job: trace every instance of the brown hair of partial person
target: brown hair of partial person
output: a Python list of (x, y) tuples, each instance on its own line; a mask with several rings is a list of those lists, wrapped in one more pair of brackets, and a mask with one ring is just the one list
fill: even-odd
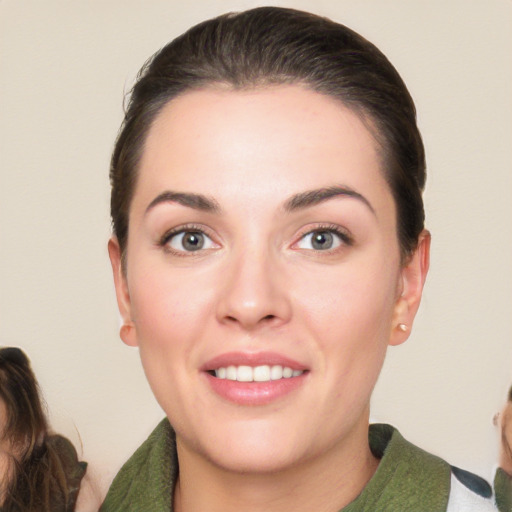
[(184, 92), (220, 85), (235, 91), (284, 84), (297, 84), (334, 98), (358, 114), (371, 130), (380, 148), (383, 171), (394, 197), (397, 210), (398, 237), (403, 261), (414, 251), (424, 224), (422, 193), (425, 183), (425, 160), (423, 143), (416, 123), (416, 113), (413, 101), (401, 77), (385, 56), (371, 43), (350, 29), (326, 18), (295, 10), (276, 7), (262, 7), (238, 13), (223, 15), (196, 25), (155, 54), (141, 69), (131, 95), (112, 156), (110, 174), (112, 188), (111, 213), (114, 234), (118, 240), (124, 260), (128, 235), (129, 209), (137, 181), (138, 167), (151, 125), (166, 104)]
[(0, 434), (3, 447), (8, 447), (9, 467), (6, 475), (2, 475), (2, 485), (3, 497), (0, 507), (3, 512), (73, 512), (79, 488), (79, 483), (85, 471), (85, 465), (77, 461), (76, 451), (69, 441), (62, 436), (49, 434), (49, 429), (36, 379), (26, 355), (19, 348), (10, 347), (0, 349), (0, 398), (5, 406), (6, 415), (2, 422), (4, 427)]

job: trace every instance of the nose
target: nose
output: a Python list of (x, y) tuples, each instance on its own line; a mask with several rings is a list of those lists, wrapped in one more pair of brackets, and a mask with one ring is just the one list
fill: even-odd
[(285, 324), (290, 320), (292, 311), (287, 283), (286, 274), (280, 266), (277, 257), (273, 257), (269, 251), (259, 253), (252, 250), (247, 250), (236, 257), (236, 261), (229, 261), (229, 267), (222, 278), (223, 284), (221, 293), (217, 305), (217, 318), (221, 323), (238, 326), (246, 330), (253, 330), (265, 326), (277, 327)]

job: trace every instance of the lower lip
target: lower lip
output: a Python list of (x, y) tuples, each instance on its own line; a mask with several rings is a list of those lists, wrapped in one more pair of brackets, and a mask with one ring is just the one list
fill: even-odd
[(307, 372), (295, 377), (264, 382), (241, 382), (225, 379), (217, 378), (208, 373), (204, 374), (214, 392), (223, 398), (238, 405), (264, 405), (269, 404), (291, 393), (296, 390), (304, 384)]

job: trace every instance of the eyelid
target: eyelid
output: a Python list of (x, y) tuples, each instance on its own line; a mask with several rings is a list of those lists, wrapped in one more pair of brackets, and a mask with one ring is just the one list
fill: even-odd
[[(309, 225), (301, 229), (291, 247), (293, 248), (308, 235), (310, 235), (316, 232), (323, 232), (321, 231), (332, 233), (338, 237), (341, 242), (340, 246), (351, 246), (354, 244), (354, 240), (353, 236), (348, 229), (336, 224), (324, 223), (314, 225)], [(324, 251), (316, 251), (325, 253), (334, 252), (340, 248), (338, 247), (330, 250), (328, 249)], [(304, 249), (296, 248), (299, 250), (309, 250), (314, 251), (314, 249)]]
[(170, 240), (177, 235), (186, 232), (197, 232), (202, 234), (209, 238), (218, 248), (220, 245), (216, 238), (208, 227), (200, 224), (188, 223), (190, 224), (183, 224), (172, 228), (166, 231), (158, 240), (158, 245), (164, 248), (170, 253), (182, 256), (185, 255), (191, 255), (202, 252), (201, 250), (195, 251), (183, 251), (172, 248), (169, 245)]

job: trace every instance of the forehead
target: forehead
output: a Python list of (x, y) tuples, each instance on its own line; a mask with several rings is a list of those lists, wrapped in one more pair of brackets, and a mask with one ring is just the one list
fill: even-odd
[(276, 196), (285, 192), (290, 195), (304, 190), (341, 184), (364, 190), (378, 202), (378, 194), (391, 196), (381, 169), (378, 145), (366, 123), (354, 112), (335, 99), (299, 86), (277, 86), (268, 88), (238, 91), (218, 88), (211, 88), (185, 93), (168, 103), (156, 118), (149, 132), (141, 161), (139, 181), (134, 200), (142, 194), (149, 197), (167, 188), (183, 191), (191, 190), (209, 194), (217, 192), (231, 199), (249, 194), (252, 200), (260, 193), (267, 198), (276, 192)]

